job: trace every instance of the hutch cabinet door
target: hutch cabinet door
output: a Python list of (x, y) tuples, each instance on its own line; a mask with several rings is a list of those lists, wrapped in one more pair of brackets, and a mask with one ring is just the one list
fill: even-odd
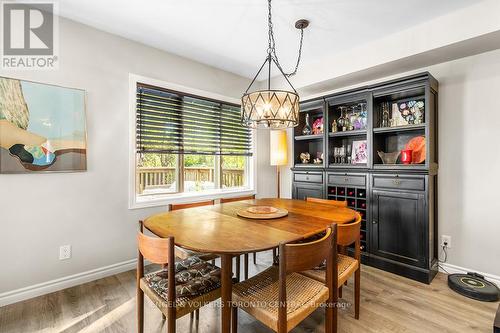
[(387, 191), (373, 190), (372, 195), (372, 214), (371, 237), (371, 247), (370, 252), (376, 255), (407, 264), (422, 267), (427, 267), (426, 250), (427, 243), (426, 238), (425, 195), (422, 193), (394, 191)]
[(307, 197), (323, 198), (324, 197), (323, 192), (324, 192), (324, 188), (322, 184), (314, 184), (300, 183), (294, 182), (293, 185), (293, 199), (303, 200)]

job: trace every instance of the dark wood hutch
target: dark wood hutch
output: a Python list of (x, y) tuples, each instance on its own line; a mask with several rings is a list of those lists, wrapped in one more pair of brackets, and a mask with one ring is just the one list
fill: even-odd
[[(293, 154), (295, 161), (292, 171), (292, 197), (298, 199), (313, 197), (346, 200), (349, 206), (361, 212), (363, 218), (361, 235), (363, 263), (429, 284), (437, 272), (438, 249), (437, 230), (438, 116), (438, 82), (428, 72), (380, 83), (301, 102), (300, 123), (294, 130)], [(420, 163), (403, 164), (401, 154), (393, 164), (384, 164), (377, 151), (388, 153), (402, 151), (411, 139), (420, 137)], [(323, 117), (323, 133), (302, 135), (307, 113), (312, 127), (315, 119)], [(366, 160), (352, 155), (353, 143), (366, 142)], [(345, 130), (339, 123), (345, 123), (346, 113), (354, 107), (357, 115)], [(416, 117), (405, 118), (399, 115), (408, 115), (408, 105), (424, 106), (419, 108)], [(310, 153), (310, 163), (302, 163), (300, 153)], [(314, 164), (312, 159), (320, 157), (322, 152), (323, 158), (320, 163)], [(332, 131), (332, 124), (335, 119), (338, 131)], [(345, 152), (349, 145), (351, 150), (349, 156)]]

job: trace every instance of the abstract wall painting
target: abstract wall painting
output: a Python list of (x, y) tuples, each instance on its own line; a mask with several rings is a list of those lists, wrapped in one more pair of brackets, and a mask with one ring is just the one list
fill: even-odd
[(56, 86), (8, 78), (0, 77), (0, 173), (62, 172), (86, 171), (86, 132), (85, 109), (85, 91), (77, 89)]

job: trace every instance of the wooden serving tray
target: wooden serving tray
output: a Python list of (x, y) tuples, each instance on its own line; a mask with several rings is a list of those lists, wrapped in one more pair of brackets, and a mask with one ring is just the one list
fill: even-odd
[(237, 211), (237, 215), (243, 217), (253, 219), (271, 219), (280, 218), (288, 215), (288, 211), (285, 209), (277, 208), (269, 206), (253, 206)]

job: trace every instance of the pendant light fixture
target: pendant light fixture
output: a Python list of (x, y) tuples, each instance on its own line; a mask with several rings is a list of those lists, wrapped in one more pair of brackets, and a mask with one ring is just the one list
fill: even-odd
[[(295, 68), (292, 73), (285, 74), (280, 64), (276, 53), (271, 10), (271, 0), (268, 0), (268, 45), (267, 56), (264, 62), (246, 90), (241, 99), (242, 121), (242, 125), (251, 128), (257, 128), (280, 129), (298, 126), (299, 114), (299, 95), (288, 79), (291, 76), (296, 74), (300, 61), (301, 57), (303, 37), (303, 30), (309, 25), (309, 21), (303, 19), (299, 20), (295, 23), (295, 27), (300, 30), (300, 39), (298, 56)], [(291, 88), (291, 90), (279, 90), (271, 89), (271, 65), (274, 64)], [(249, 92), (255, 81), (266, 65), (268, 66), (267, 89)]]

